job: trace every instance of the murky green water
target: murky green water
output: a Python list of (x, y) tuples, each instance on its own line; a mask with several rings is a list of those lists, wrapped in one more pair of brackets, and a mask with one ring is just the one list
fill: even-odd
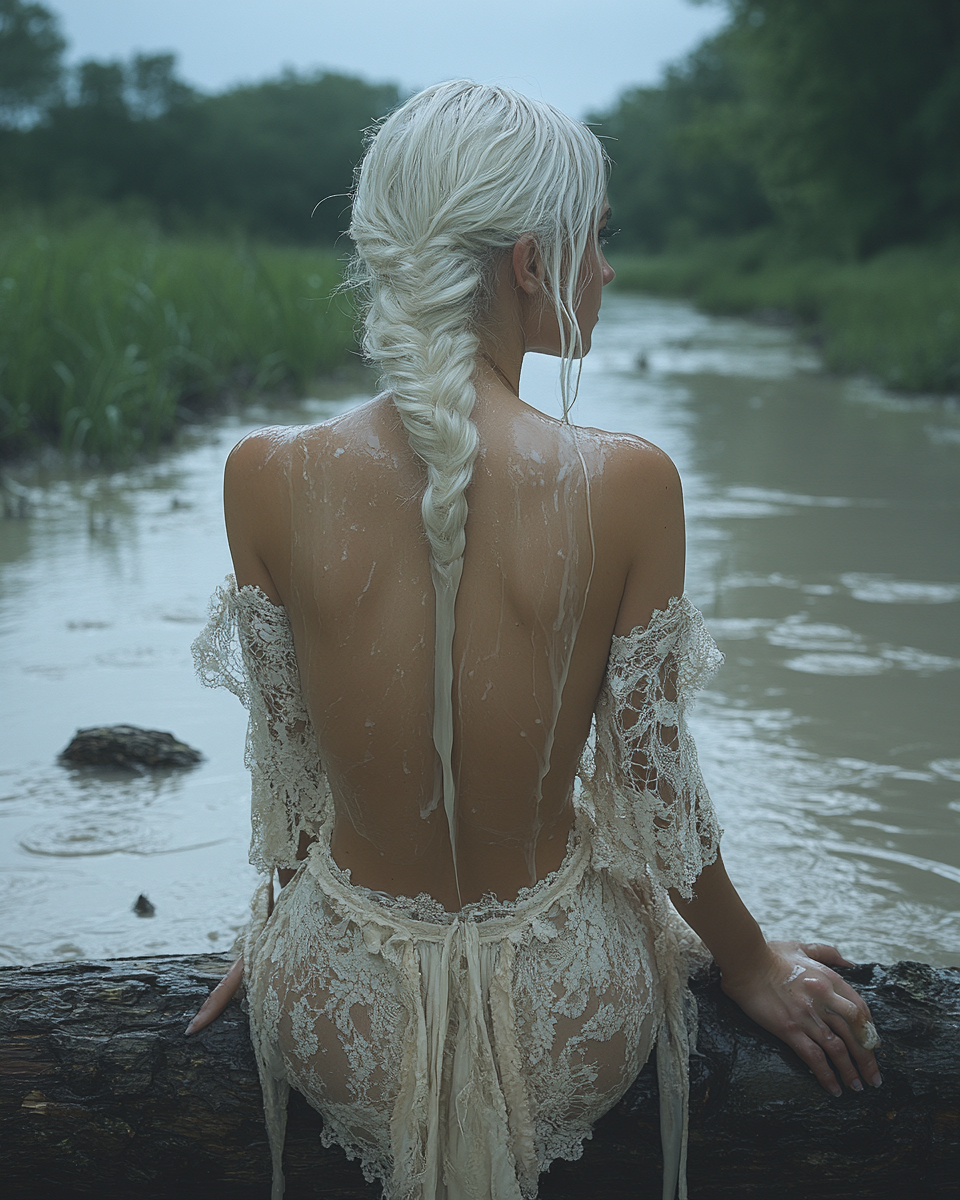
[[(890, 397), (861, 382), (836, 380), (819, 373), (816, 356), (785, 331), (701, 316), (684, 304), (613, 295), (606, 301), (593, 352), (584, 364), (578, 422), (642, 433), (672, 454), (684, 477), (689, 517), (689, 590), (705, 612), (728, 661), (694, 718), (704, 771), (726, 825), (725, 858), (748, 902), (770, 935), (834, 940), (852, 957), (959, 963), (960, 805), (960, 409), (954, 402)], [(0, 526), (0, 707), (4, 733), (0, 772), (0, 961), (14, 962), (227, 948), (242, 921), (255, 874), (246, 864), (247, 782), (242, 763), (244, 718), (233, 696), (203, 690), (194, 679), (188, 645), (202, 624), (208, 594), (229, 568), (218, 500), (223, 459), (242, 432), (266, 421), (320, 419), (357, 400), (340, 389), (290, 409), (254, 412), (209, 426), (153, 467), (112, 474), (14, 473), (12, 482), (26, 489), (27, 516), (9, 515)], [(61, 767), (55, 758), (78, 726), (124, 722), (171, 730), (207, 755), (196, 770), (144, 776)], [(552, 411), (552, 363), (532, 358), (522, 380), (525, 400)], [(141, 891), (157, 906), (154, 918), (139, 918), (131, 908)]]

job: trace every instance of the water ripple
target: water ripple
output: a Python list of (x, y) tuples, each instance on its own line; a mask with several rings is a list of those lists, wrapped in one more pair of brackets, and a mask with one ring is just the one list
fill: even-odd
[(955, 883), (960, 883), (960, 868), (937, 861), (891, 849), (871, 847), (859, 843), (845, 844), (826, 842), (825, 847), (829, 852), (854, 855), (858, 857), (863, 856), (912, 867), (918, 870), (941, 877)]
[(945, 604), (960, 600), (960, 583), (925, 582), (897, 580), (889, 576), (848, 573), (840, 576), (841, 583), (848, 588), (854, 599), (870, 603), (901, 604)]
[(892, 668), (892, 663), (882, 658), (862, 654), (848, 653), (807, 653), (787, 660), (783, 664), (787, 669), (803, 673), (827, 676), (846, 677), (879, 675)]

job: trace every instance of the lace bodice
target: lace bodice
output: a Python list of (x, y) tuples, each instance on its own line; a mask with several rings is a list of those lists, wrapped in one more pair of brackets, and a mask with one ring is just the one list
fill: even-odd
[[(595, 728), (582, 757), (579, 772), (582, 788), (577, 801), (588, 821), (595, 865), (630, 883), (645, 873), (661, 887), (675, 887), (687, 899), (701, 870), (716, 858), (721, 832), (698, 766), (696, 750), (684, 720), (694, 698), (723, 661), (697, 610), (684, 595), (654, 614), (646, 627), (614, 639), (596, 710)], [(245, 757), (252, 776), (252, 833), (250, 860), (260, 871), (296, 867), (301, 834), (314, 838), (333, 806), (313, 726), (302, 698), (291, 627), (285, 610), (254, 586), (237, 587), (232, 575), (213, 595), (208, 624), (192, 646), (198, 672), (204, 685), (227, 687), (250, 711)]]

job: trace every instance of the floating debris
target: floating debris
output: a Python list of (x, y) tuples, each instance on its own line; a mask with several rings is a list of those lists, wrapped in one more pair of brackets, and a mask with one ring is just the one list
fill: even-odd
[(60, 755), (61, 759), (74, 764), (123, 766), (128, 767), (189, 767), (201, 761), (201, 752), (177, 740), (171, 733), (125, 725), (93, 727), (78, 730), (73, 739)]
[(134, 912), (140, 917), (153, 917), (156, 911), (155, 907), (144, 894), (140, 894), (132, 907)]

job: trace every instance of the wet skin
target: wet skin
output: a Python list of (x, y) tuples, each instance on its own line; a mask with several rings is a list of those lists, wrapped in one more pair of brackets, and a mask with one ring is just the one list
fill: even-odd
[[(504, 900), (561, 865), (573, 816), (571, 789), (614, 634), (628, 634), (684, 590), (683, 498), (676, 470), (665, 453), (637, 436), (568, 428), (524, 404), (513, 391), (526, 352), (559, 353), (560, 331), (543, 297), (542, 268), (534, 242), (522, 238), (499, 264), (477, 361), (475, 421), (482, 445), (468, 492), (467, 548), (458, 600), (454, 654), (458, 669), (454, 753), (458, 784), (458, 893), (442, 806), (424, 814), (434, 793), (434, 758), (429, 709), (433, 675), (432, 584), (419, 514), (422, 473), (387, 395), (323, 425), (261, 431), (244, 440), (230, 455), (225, 478), (225, 512), (238, 585), (255, 584), (290, 616), (303, 688), (338, 811), (330, 849), (355, 883), (397, 894), (428, 892), (452, 911), (492, 890)], [(832, 946), (767, 941), (735, 891), (719, 858), (700, 875), (692, 902), (673, 895), (676, 908), (706, 943), (722, 970), (724, 989), (752, 1018), (792, 1046), (830, 1093), (880, 1082), (867, 1006), (832, 969), (845, 961)], [(586, 352), (611, 270), (594, 244), (580, 267), (577, 318)], [(214, 1019), (240, 980), (236, 969), (191, 1025), (192, 1032)]]

